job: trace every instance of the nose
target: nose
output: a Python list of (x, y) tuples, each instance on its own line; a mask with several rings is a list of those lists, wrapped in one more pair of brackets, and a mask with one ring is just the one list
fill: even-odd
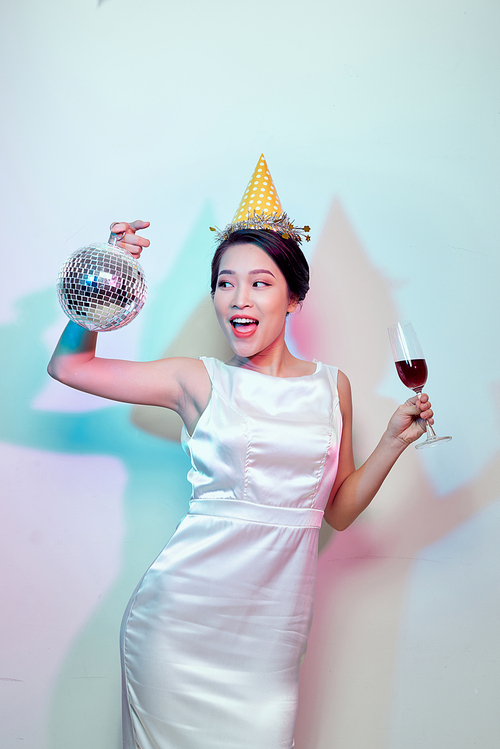
[(242, 284), (235, 287), (234, 292), (232, 303), (232, 307), (239, 309), (251, 306), (251, 303), (249, 295), (248, 290), (245, 285)]

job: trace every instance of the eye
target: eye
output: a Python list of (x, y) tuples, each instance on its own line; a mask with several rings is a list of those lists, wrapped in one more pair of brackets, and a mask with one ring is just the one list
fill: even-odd
[(227, 288), (231, 286), (231, 283), (228, 281), (220, 280), (218, 283), (218, 288)]
[(271, 285), (261, 280), (258, 281), (255, 281), (253, 285), (258, 288), (263, 287), (269, 286)]

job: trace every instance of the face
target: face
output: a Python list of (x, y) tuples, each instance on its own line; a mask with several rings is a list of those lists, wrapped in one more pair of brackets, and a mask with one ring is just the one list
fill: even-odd
[(282, 344), (284, 340), (286, 313), (294, 311), (298, 303), (291, 299), (286, 279), (272, 258), (256, 244), (241, 244), (229, 247), (221, 258), (214, 300), (215, 309), (219, 323), (231, 346), (237, 355), (248, 358)]

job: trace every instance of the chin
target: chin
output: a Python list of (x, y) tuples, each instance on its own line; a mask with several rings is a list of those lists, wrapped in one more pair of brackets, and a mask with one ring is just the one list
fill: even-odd
[(247, 342), (233, 341), (235, 340), (229, 342), (232, 349), (236, 355), (246, 358), (250, 358), (261, 351), (260, 347)]
[(283, 328), (276, 331), (261, 329), (257, 328), (253, 335), (247, 338), (238, 338), (234, 333), (232, 326), (226, 327), (225, 324), (222, 328), (226, 338), (231, 348), (237, 356), (249, 358), (263, 352), (268, 349), (272, 349), (273, 345), (277, 344), (282, 334), (284, 335)]

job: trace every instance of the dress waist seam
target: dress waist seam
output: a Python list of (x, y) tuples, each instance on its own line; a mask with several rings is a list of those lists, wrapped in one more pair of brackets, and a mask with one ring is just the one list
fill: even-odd
[(312, 508), (301, 508), (264, 505), (243, 500), (231, 499), (224, 497), (217, 498), (212, 495), (208, 498), (191, 498), (188, 515), (205, 515), (238, 519), (257, 523), (281, 526), (320, 528), (323, 516), (323, 510)]

